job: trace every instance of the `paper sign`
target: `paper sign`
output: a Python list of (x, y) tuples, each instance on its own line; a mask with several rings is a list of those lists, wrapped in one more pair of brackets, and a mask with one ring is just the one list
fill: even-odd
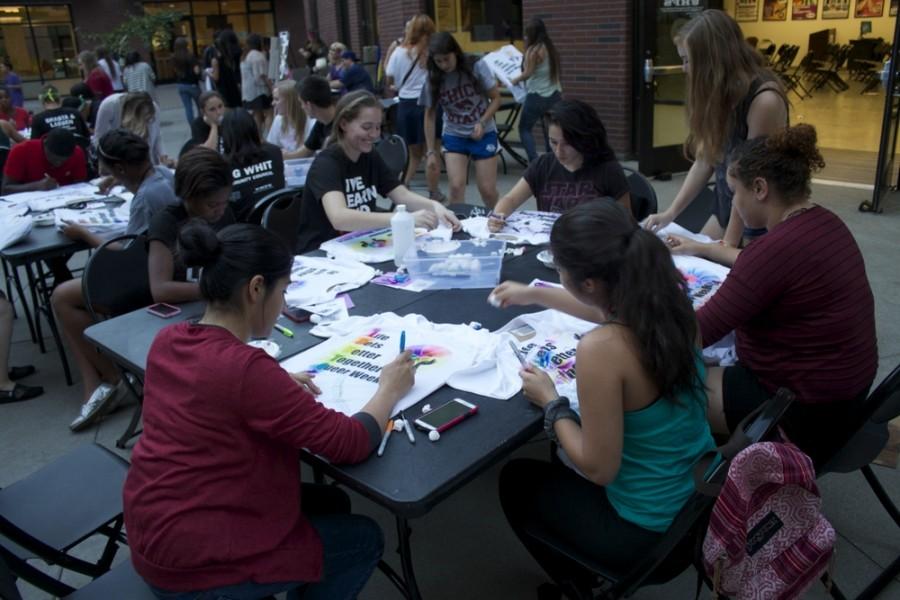
[(527, 92), (523, 83), (514, 86), (509, 82), (522, 73), (523, 54), (514, 45), (506, 45), (497, 50), (486, 55), (481, 59), (490, 69), (496, 78), (506, 87), (510, 90), (516, 102), (523, 103)]

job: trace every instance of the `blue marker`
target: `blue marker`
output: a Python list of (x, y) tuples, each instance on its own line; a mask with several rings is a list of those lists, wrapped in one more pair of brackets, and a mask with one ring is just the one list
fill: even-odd
[(405, 351), (406, 339), (406, 335), (405, 330), (401, 332), (400, 341), (400, 351), (401, 353)]

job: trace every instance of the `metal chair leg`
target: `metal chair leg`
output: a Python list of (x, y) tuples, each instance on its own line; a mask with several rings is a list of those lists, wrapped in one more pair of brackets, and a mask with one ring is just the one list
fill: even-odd
[(900, 512), (883, 487), (869, 464), (860, 469), (879, 501), (894, 521), (897, 526), (900, 527)]

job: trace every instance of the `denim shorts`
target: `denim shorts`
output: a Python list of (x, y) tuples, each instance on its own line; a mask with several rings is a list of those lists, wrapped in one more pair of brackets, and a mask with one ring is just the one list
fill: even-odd
[(474, 140), (468, 137), (457, 136), (445, 133), (442, 137), (443, 146), (446, 152), (462, 154), (470, 157), (474, 160), (480, 160), (495, 157), (498, 151), (498, 140), (496, 131), (492, 131), (484, 134), (480, 140)]

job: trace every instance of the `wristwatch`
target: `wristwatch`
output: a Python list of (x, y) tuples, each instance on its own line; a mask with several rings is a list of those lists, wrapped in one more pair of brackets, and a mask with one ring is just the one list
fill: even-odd
[(548, 403), (544, 408), (544, 430), (550, 440), (555, 444), (559, 444), (559, 440), (554, 428), (555, 421), (562, 419), (569, 419), (574, 421), (580, 425), (581, 421), (580, 416), (572, 409), (568, 397), (561, 396), (556, 399)]

